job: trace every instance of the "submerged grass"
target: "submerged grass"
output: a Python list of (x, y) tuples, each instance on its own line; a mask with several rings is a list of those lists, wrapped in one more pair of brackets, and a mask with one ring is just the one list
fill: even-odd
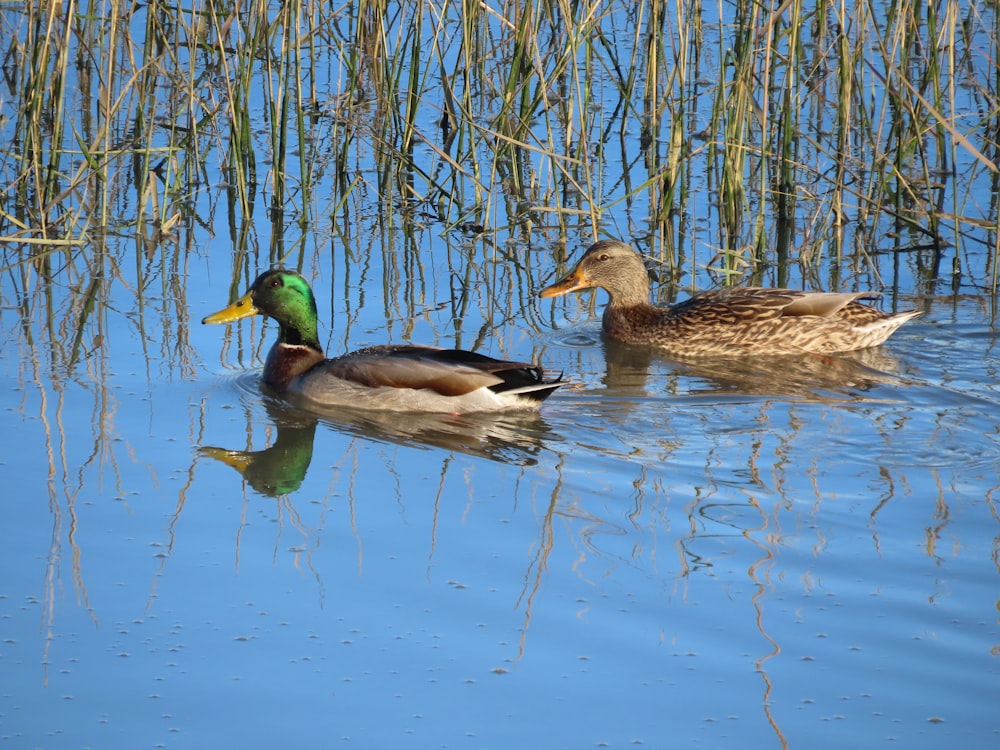
[(141, 238), (144, 257), (186, 228), (212, 225), (216, 206), (224, 206), (240, 272), (248, 273), (244, 240), (262, 199), (272, 227), (271, 261), (288, 258), (333, 217), (333, 231), (346, 239), (359, 210), (374, 213), (387, 232), (412, 223), (481, 236), (485, 233), (552, 245), (608, 234), (626, 237), (660, 260), (672, 282), (708, 269), (728, 280), (795, 263), (811, 269), (826, 260), (876, 267), (876, 253), (924, 252), (929, 284), (963, 265), (957, 253), (951, 268), (941, 265), (948, 249), (971, 243), (991, 260), (976, 283), (996, 290), (1000, 22), (994, 5), (889, 2), (880, 17), (868, 5), (738, 0), (718, 4), (549, 0), (539, 3), (448, 0), (439, 3), (368, 0), (338, 6), (313, 0), (128, 4), (117, 1), (48, 0), (0, 7), (4, 85), (0, 113), (5, 145), (0, 153), (0, 235), (7, 267), (48, 257), (100, 234)]

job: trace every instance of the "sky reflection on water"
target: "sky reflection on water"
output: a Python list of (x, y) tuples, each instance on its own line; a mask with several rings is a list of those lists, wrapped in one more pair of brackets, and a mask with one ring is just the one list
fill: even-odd
[[(102, 436), (86, 440), (94, 395), (69, 381), (40, 401), (40, 390), (5, 373), (19, 408), (3, 411), (9, 433), (18, 435), (5, 460), (10, 506), (1, 549), (8, 582), (0, 606), (8, 635), (3, 654), (9, 684), (1, 708), (5, 737), (60, 748), (144, 738), (157, 745), (337, 740), (363, 746), (510, 745), (530, 734), (562, 746), (678, 742), (802, 747), (818, 734), (833, 744), (894, 738), (910, 747), (988, 746), (999, 730), (991, 718), (1000, 638), (996, 617), (998, 448), (991, 386), (961, 390), (987, 362), (975, 336), (950, 349), (948, 382), (922, 354), (925, 339), (944, 335), (931, 316), (870, 361), (837, 362), (859, 376), (843, 387), (806, 369), (792, 392), (773, 393), (766, 369), (739, 385), (695, 366), (654, 357), (620, 362), (597, 341), (548, 342), (546, 364), (573, 372), (576, 382), (536, 416), (492, 421), (309, 417), (266, 400), (251, 377), (162, 382), (148, 392), (115, 385)], [(307, 467), (293, 476), (243, 477), (205, 449), (257, 453), (289, 439), (292, 446), (279, 470)]]

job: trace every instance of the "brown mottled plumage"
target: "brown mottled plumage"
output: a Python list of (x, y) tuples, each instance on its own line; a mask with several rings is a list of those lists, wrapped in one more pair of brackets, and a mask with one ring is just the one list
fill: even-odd
[(649, 302), (649, 277), (639, 254), (621, 241), (605, 240), (593, 244), (570, 274), (540, 292), (543, 298), (594, 287), (604, 288), (611, 296), (603, 315), (603, 327), (608, 336), (623, 343), (658, 347), (679, 355), (702, 356), (759, 354), (772, 355), (845, 352), (881, 345), (900, 325), (920, 314), (916, 311), (888, 314), (856, 301), (873, 293), (830, 293), (768, 288), (730, 288), (703, 292), (670, 307), (656, 307)]

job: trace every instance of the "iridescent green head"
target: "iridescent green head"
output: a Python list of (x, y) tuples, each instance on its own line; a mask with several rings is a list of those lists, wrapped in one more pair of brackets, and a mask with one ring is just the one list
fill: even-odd
[(279, 343), (295, 345), (303, 344), (318, 348), (317, 309), (314, 296), (308, 283), (301, 275), (293, 271), (279, 268), (261, 273), (245, 294), (229, 306), (204, 318), (202, 323), (229, 323), (258, 313), (272, 318), (280, 324)]

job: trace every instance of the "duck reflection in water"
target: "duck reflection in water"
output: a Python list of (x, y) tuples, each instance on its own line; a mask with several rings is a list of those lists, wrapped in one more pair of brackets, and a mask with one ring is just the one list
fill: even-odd
[(268, 416), (276, 431), (274, 443), (261, 450), (228, 449), (214, 446), (199, 447), (199, 454), (222, 462), (238, 471), (249, 486), (262, 495), (277, 497), (293, 493), (300, 488), (312, 463), (317, 426), (322, 422), (324, 426), (349, 436), (420, 449), (436, 448), (522, 466), (535, 465), (544, 444), (552, 435), (551, 427), (535, 412), (517, 412), (485, 415), (403, 414), (384, 412), (359, 412), (347, 409), (299, 409), (264, 394), (264, 401)]
[(761, 358), (684, 358), (672, 357), (652, 347), (630, 346), (602, 337), (606, 366), (604, 382), (608, 391), (623, 393), (646, 389), (652, 371), (666, 367), (671, 379), (682, 379), (686, 384), (674, 383), (671, 395), (703, 396), (714, 395), (789, 398), (810, 401), (864, 400), (871, 397), (871, 390), (884, 385), (897, 386), (906, 382), (899, 360), (883, 350), (873, 349), (829, 355), (789, 355)]
[(200, 454), (220, 461), (237, 470), (249, 486), (262, 495), (277, 497), (290, 494), (298, 490), (305, 478), (313, 456), (315, 434), (319, 419), (306, 413), (280, 409), (280, 405), (268, 403), (267, 410), (276, 430), (276, 437), (273, 444), (262, 450), (239, 450), (203, 445), (199, 450)]

